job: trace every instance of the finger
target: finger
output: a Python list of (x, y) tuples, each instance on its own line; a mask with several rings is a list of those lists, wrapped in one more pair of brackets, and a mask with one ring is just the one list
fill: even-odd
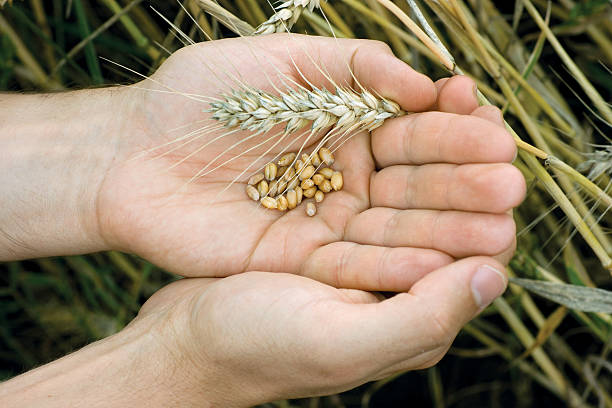
[[(471, 115), (479, 117), (489, 121), (498, 125), (505, 128), (505, 124), (502, 113), (500, 109), (492, 105), (487, 105), (479, 107), (472, 112)], [(512, 257), (516, 248), (516, 240), (515, 238), (512, 246), (507, 250), (500, 254), (494, 258), (503, 264), (507, 265)], [(512, 217), (512, 210), (508, 210), (508, 214)], [(523, 182), (524, 185), (524, 179)], [(524, 200), (524, 194), (523, 197)]]
[(387, 44), (380, 42), (369, 42), (361, 46), (353, 54), (351, 66), (357, 79), (365, 88), (374, 90), (381, 95), (398, 103), (405, 111), (416, 112), (428, 109), (432, 106), (437, 96), (437, 92), (432, 80), (428, 77), (417, 72), (404, 62), (395, 57)]
[[(361, 86), (399, 104), (404, 110), (412, 112), (429, 110), (437, 98), (436, 87), (430, 78), (416, 71), (393, 55), (389, 46), (382, 42), (369, 40), (339, 39), (316, 37), (316, 42), (312, 37), (291, 35), (292, 58), (300, 70), (309, 81), (333, 91), (335, 85), (344, 86), (348, 83), (354, 90), (359, 91)], [(285, 43), (276, 36), (266, 36), (269, 46), (279, 48)], [(322, 70), (335, 80), (336, 84), (330, 84), (323, 74)], [(287, 54), (286, 47), (282, 53)]]
[(438, 92), (438, 97), (433, 109), (444, 112), (460, 114), (468, 114), (475, 110), (478, 106), (478, 102), (476, 94), (476, 84), (471, 78), (461, 75), (457, 75), (450, 78), (445, 78), (446, 80), (436, 85)]
[(361, 341), (357, 350), (350, 350), (363, 358), (368, 355), (371, 370), (379, 374), (389, 367), (394, 371), (420, 368), (433, 365), (440, 359), (462, 327), (505, 290), (507, 283), (507, 279), (503, 266), (493, 259), (485, 257), (472, 257), (455, 262), (430, 273), (414, 285), (409, 293), (401, 293), (378, 304), (358, 305), (351, 306), (355, 314), (340, 328), (345, 339), (358, 334)]
[(485, 106), (481, 106), (472, 111), (470, 115), (478, 117), (484, 119), (501, 127), (505, 127), (505, 123), (500, 109), (492, 105), (487, 105)]
[[(497, 255), (493, 256), (493, 258), (497, 260), (499, 262), (504, 265), (508, 265), (513, 256), (516, 249), (517, 245), (516, 237), (515, 236), (509, 248), (501, 253)], [(513, 214), (509, 214), (510, 217)]]
[(493, 214), (450, 211), (424, 210), (398, 210), (387, 208), (372, 208), (354, 217), (346, 226), (344, 240), (358, 243), (364, 245), (372, 245), (394, 247), (411, 247), (432, 249), (446, 253), (456, 258), (480, 254), (493, 256), (501, 253), (510, 248), (514, 241), (515, 225), (513, 218), (506, 214)]
[(460, 115), (436, 112), (414, 114), (387, 121), (385, 125), (374, 131), (372, 135), (372, 151), (378, 166), (383, 167), (400, 164), (451, 163), (459, 164), (466, 163), (482, 163), (511, 162), (516, 154), (516, 145), (511, 135), (506, 130), (487, 120), (468, 115)]
[(524, 178), (519, 170), (510, 164), (502, 163), (492, 164), (466, 164), (462, 165), (446, 164), (430, 164), (418, 166), (391, 166), (373, 174), (370, 184), (371, 207), (388, 207), (402, 209), (422, 209), (455, 210), (496, 213), (502, 213), (520, 204), (524, 197), (526, 189)]
[(350, 242), (336, 242), (319, 248), (313, 252), (303, 265), (299, 274), (338, 288), (351, 288), (372, 291), (388, 291), (395, 292), (406, 291), (417, 281), (430, 272), (453, 261), (449, 255), (431, 249), (411, 248), (389, 248), (378, 246), (360, 245)]

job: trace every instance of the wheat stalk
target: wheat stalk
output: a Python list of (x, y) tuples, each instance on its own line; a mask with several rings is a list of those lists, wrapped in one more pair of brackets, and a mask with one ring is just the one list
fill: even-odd
[(307, 9), (312, 12), (315, 8), (319, 8), (320, 4), (319, 0), (289, 0), (276, 7), (275, 13), (267, 20), (258, 27), (252, 35), (262, 35), (275, 33), (288, 32), (299, 18), (304, 9)]
[(241, 89), (222, 95), (223, 101), (212, 102), (207, 112), (212, 113), (212, 118), (223, 123), (229, 128), (235, 127), (259, 133), (266, 133), (278, 124), (285, 124), (285, 134), (293, 133), (312, 122), (312, 134), (331, 127), (333, 132), (366, 130), (371, 131), (382, 125), (386, 119), (398, 117), (405, 114), (398, 104), (384, 98), (378, 98), (364, 89), (360, 94), (348, 89), (337, 87), (333, 93), (321, 87), (310, 90), (304, 88), (292, 89), (277, 96), (267, 92), (245, 86)]

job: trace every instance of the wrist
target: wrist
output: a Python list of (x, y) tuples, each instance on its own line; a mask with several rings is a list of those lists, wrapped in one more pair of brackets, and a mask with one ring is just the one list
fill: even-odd
[(145, 327), (157, 350), (161, 360), (166, 362), (167, 382), (175, 392), (175, 406), (196, 407), (219, 407), (236, 408), (253, 406), (284, 397), (283, 393), (276, 392), (267, 381), (261, 381), (261, 370), (270, 369), (276, 371), (274, 367), (255, 356), (263, 352), (249, 344), (250, 338), (244, 342), (236, 341), (234, 330), (238, 329), (228, 322), (228, 316), (201, 316), (202, 303), (211, 301), (218, 306), (214, 293), (210, 299), (202, 290), (217, 279), (197, 278), (186, 278), (170, 284), (151, 297), (141, 309), (139, 316), (131, 325)]
[(203, 399), (185, 398), (185, 394), (193, 394), (195, 390), (189, 390), (175, 361), (170, 357), (172, 353), (166, 349), (156, 336), (155, 329), (147, 325), (146, 321), (139, 322), (114, 335), (90, 345), (74, 353), (12, 379), (0, 385), (0, 406), (39, 407), (63, 407), (68, 406), (109, 407), (144, 406), (156, 407), (173, 406), (190, 406), (207, 407), (211, 406)]
[(0, 183), (2, 206), (0, 217), (1, 232), (0, 237), (0, 260), (13, 260), (35, 257), (84, 253), (107, 249), (99, 230), (96, 211), (97, 192), (117, 152), (118, 141), (124, 129), (126, 107), (129, 103), (121, 87), (43, 95), (0, 95)]

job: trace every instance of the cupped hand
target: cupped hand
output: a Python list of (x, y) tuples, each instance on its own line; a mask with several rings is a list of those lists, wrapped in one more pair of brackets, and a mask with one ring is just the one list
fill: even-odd
[[(384, 300), (369, 292), (347, 289), (338, 289), (304, 277), (288, 274), (249, 272), (225, 278), (187, 278), (169, 285), (150, 298), (130, 327), (145, 327), (157, 350), (155, 369), (160, 369), (160, 382), (174, 390), (175, 405), (190, 406), (196, 401), (198, 406), (251, 406), (273, 400), (330, 394), (346, 390), (368, 381), (385, 377), (394, 373), (428, 367), (436, 363), (446, 352), (460, 328), (505, 289), (506, 280), (502, 265), (489, 257), (470, 257), (433, 271), (413, 286), (409, 291)], [(172, 380), (165, 380), (166, 372)]]
[[(462, 76), (434, 83), (394, 57), (383, 43), (361, 40), (345, 40), (289, 35), (275, 35), (255, 38), (225, 40), (188, 46), (174, 54), (151, 78), (128, 90), (134, 108), (129, 113), (129, 132), (122, 139), (116, 161), (100, 189), (98, 211), (103, 236), (111, 247), (139, 254), (161, 266), (185, 276), (221, 277), (251, 270), (286, 272), (312, 277), (334, 286), (370, 290), (406, 290), (428, 272), (460, 258), (475, 255), (499, 256), (505, 262), (514, 245), (514, 224), (507, 211), (521, 202), (525, 190), (524, 179), (510, 163), (517, 152), (513, 140), (503, 128), (500, 113), (496, 108), (478, 108), (472, 81)], [(206, 101), (242, 83), (272, 92), (296, 82), (308, 86), (304, 77), (312, 84), (333, 89), (326, 75), (339, 85), (362, 86), (399, 103), (407, 112), (420, 112), (389, 121), (370, 136), (367, 132), (358, 133), (337, 151), (334, 167), (344, 172), (344, 190), (326, 195), (315, 217), (307, 217), (302, 207), (284, 213), (263, 209), (245, 195), (244, 184), (251, 172), (243, 175), (239, 182), (223, 190), (271, 145), (256, 148), (201, 179), (190, 179), (222, 153), (222, 160), (234, 157), (256, 144), (247, 142), (225, 154), (223, 150), (251, 134), (241, 131), (211, 142), (226, 130), (204, 131), (195, 138), (169, 143), (204, 126), (216, 125), (203, 110), (209, 107)], [(283, 150), (280, 145), (265, 156), (259, 167)]]

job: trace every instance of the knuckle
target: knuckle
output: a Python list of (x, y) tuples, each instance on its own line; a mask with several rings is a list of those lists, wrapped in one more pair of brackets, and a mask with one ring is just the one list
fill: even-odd
[(507, 204), (505, 210), (516, 207), (524, 200), (526, 192), (526, 182), (520, 170), (511, 164), (505, 164), (502, 168), (502, 174), (500, 175), (500, 179), (504, 180), (504, 194), (501, 195), (506, 199)]
[(383, 240), (382, 245), (387, 246), (391, 244), (394, 240), (394, 237), (397, 231), (400, 224), (401, 211), (397, 211), (388, 218), (383, 228)]
[[(517, 206), (523, 201), (526, 191), (526, 183), (521, 171), (511, 164), (507, 163), (496, 164), (494, 172), (489, 172), (488, 177), (483, 177), (478, 180), (480, 184), (480, 188), (486, 191), (487, 196), (491, 199), (495, 201), (495, 205), (491, 208), (493, 212), (503, 213)], [(498, 182), (503, 179), (503, 183)]]
[(495, 150), (498, 151), (500, 161), (509, 163), (513, 161), (517, 153), (517, 147), (515, 142), (511, 134), (505, 129), (496, 126), (495, 133), (495, 137), (491, 140), (495, 140), (497, 145)]
[(482, 114), (488, 118), (489, 118), (493, 117), (497, 115), (501, 120), (502, 116), (502, 113), (500, 109), (496, 106), (492, 105), (485, 105), (477, 108), (477, 111), (481, 114)]
[(363, 40), (365, 46), (374, 50), (381, 52), (388, 53), (392, 53), (392, 50), (390, 46), (386, 43), (382, 41), (376, 40), (371, 40), (367, 39), (369, 40)]
[(340, 257), (338, 257), (336, 265), (333, 269), (331, 282), (332, 286), (337, 287), (342, 287), (346, 284), (345, 277), (350, 267), (350, 263), (354, 253), (357, 249), (359, 245), (355, 244), (347, 248), (343, 251)]
[(396, 275), (388, 272), (393, 270), (395, 264), (393, 261), (393, 252), (394, 254), (393, 248), (385, 247), (380, 254), (376, 264), (376, 270), (374, 278), (374, 287), (380, 290), (384, 290), (388, 288), (393, 288), (397, 286), (393, 278)]
[(512, 202), (511, 206), (515, 207), (522, 203), (526, 196), (527, 186), (526, 181), (521, 171), (517, 167), (510, 165), (509, 173), (507, 178), (510, 182), (509, 185), (513, 187), (514, 199)]
[(510, 215), (502, 214), (504, 215), (498, 215), (496, 221), (495, 219), (494, 233), (490, 240), (491, 250), (491, 254), (499, 254), (509, 249), (514, 245), (516, 233), (516, 225), (513, 219)]

